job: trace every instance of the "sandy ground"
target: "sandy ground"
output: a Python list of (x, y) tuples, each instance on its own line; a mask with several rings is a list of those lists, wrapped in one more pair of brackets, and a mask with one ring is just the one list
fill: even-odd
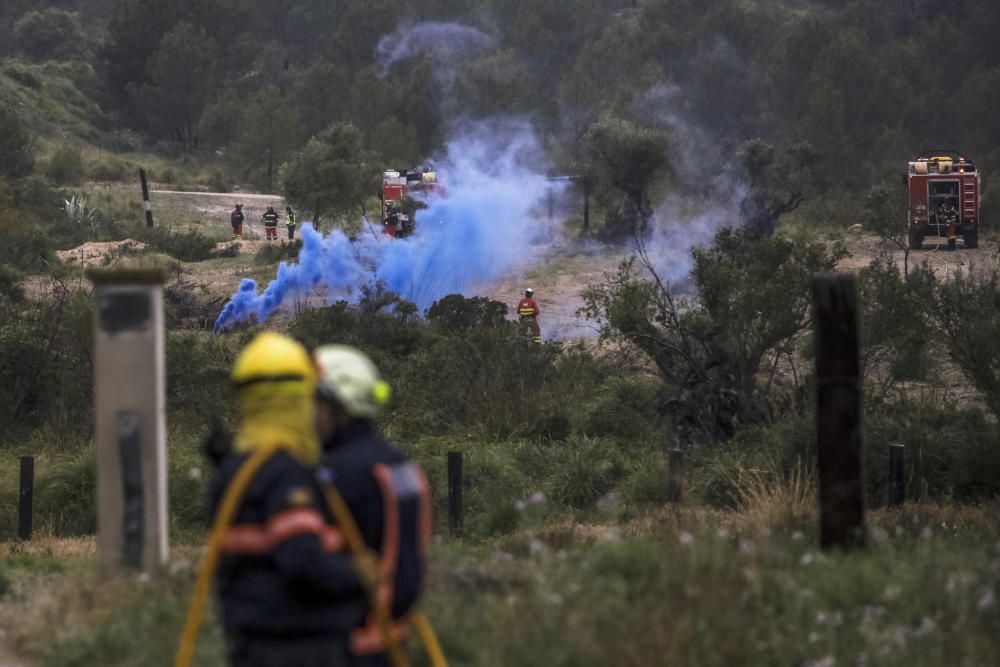
[[(946, 241), (930, 237), (925, 240), (923, 249), (910, 251), (907, 261), (911, 269), (926, 263), (941, 279), (960, 271), (970, 271), (974, 273), (986, 273), (1000, 267), (996, 253), (996, 245), (993, 239), (987, 236), (980, 240), (980, 247), (976, 249), (965, 249), (960, 239), (956, 251), (948, 251)], [(845, 243), (851, 255), (838, 265), (838, 270), (855, 272), (867, 266), (881, 250), (887, 250), (902, 270), (906, 253), (900, 248), (883, 246), (878, 238), (869, 234), (861, 234), (847, 236)]]
[(256, 235), (262, 237), (264, 233), (261, 219), (268, 206), (273, 206), (282, 218), (286, 202), (280, 195), (240, 193), (216, 193), (182, 192), (163, 190), (152, 190), (150, 196), (154, 219), (158, 210), (168, 207), (178, 214), (202, 218), (210, 228), (226, 232), (230, 230), (230, 214), (237, 203), (243, 204), (243, 209), (246, 220), (244, 224), (244, 235), (252, 238)]
[[(27, 667), (27, 664), (15, 657), (6, 650), (2, 644), (0, 644), (0, 667)], [(2, 639), (1, 635), (0, 639)]]
[(63, 263), (85, 266), (105, 266), (111, 261), (124, 255), (144, 249), (147, 244), (131, 239), (121, 241), (103, 242), (88, 242), (70, 250), (56, 251), (57, 256)]

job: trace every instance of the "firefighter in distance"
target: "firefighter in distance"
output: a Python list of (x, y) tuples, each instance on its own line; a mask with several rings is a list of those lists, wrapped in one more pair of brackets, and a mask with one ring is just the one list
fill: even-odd
[(349, 646), (352, 667), (378, 667), (407, 664), (398, 643), (408, 631), (408, 618), (416, 603), (424, 577), (425, 553), (431, 537), (430, 498), (425, 474), (396, 448), (379, 435), (374, 421), (389, 398), (390, 390), (369, 358), (352, 347), (332, 345), (318, 348), (313, 355), (319, 375), (316, 397), (316, 423), (323, 450), (320, 471), (321, 482), (335, 487), (364, 543), (357, 547), (371, 554), (377, 563), (377, 578), (368, 582), (372, 587), (367, 605), (348, 594), (344, 602), (352, 605), (358, 622), (350, 637)]
[(268, 206), (265, 213), (263, 214), (262, 219), (265, 229), (267, 241), (277, 240), (278, 215), (272, 206)]
[(292, 208), (289, 205), (286, 209), (286, 218), (285, 222), (289, 241), (293, 241), (296, 227), (296, 216)]
[(242, 230), (245, 219), (242, 209), (242, 204), (236, 204), (234, 209), (231, 214), (231, 218), (232, 236), (233, 240), (242, 240)]
[(525, 292), (524, 298), (518, 303), (517, 310), (522, 330), (525, 334), (530, 330), (534, 343), (541, 344), (541, 336), (538, 318), (540, 311), (538, 304), (534, 299), (534, 289), (528, 288)]
[[(210, 507), (215, 517), (233, 485), (239, 505), (231, 522), (224, 527), (216, 584), (230, 667), (342, 667), (349, 665), (348, 644), (350, 631), (361, 621), (364, 598), (362, 577), (344, 548), (344, 540), (326, 505), (314, 471), (321, 451), (314, 427), (314, 394), (317, 380), (313, 363), (303, 346), (284, 336), (265, 332), (252, 341), (237, 359), (232, 376), (242, 417), (242, 425), (230, 444), (210, 441), (209, 454), (219, 466), (210, 491)], [(248, 483), (239, 473), (250, 457), (265, 459)]]

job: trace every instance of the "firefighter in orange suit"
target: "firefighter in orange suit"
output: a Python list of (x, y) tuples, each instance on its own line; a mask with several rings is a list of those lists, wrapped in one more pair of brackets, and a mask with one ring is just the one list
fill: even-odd
[(351, 631), (363, 621), (364, 588), (324, 499), (314, 471), (320, 457), (320, 444), (314, 430), (314, 395), (317, 379), (314, 365), (307, 351), (291, 338), (265, 332), (253, 340), (237, 358), (232, 377), (243, 422), (238, 433), (223, 445), (209, 447), (209, 455), (219, 467), (209, 493), (212, 516), (220, 510), (222, 499), (248, 458), (260, 450), (276, 450), (250, 481), (223, 539), (217, 581), (222, 625), (227, 642), (230, 667), (342, 667), (349, 664), (348, 644)]
[(517, 308), (522, 330), (526, 330), (530, 327), (535, 344), (541, 344), (541, 339), (540, 328), (538, 322), (538, 316), (540, 312), (539, 306), (533, 298), (534, 290), (529, 287), (525, 292), (525, 297), (518, 304)]

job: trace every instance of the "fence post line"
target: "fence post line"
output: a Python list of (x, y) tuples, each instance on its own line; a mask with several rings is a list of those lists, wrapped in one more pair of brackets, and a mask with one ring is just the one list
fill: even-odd
[(854, 275), (828, 274), (814, 276), (812, 282), (816, 344), (817, 440), (822, 547), (859, 548), (866, 544), (862, 422), (862, 394), (858, 326), (858, 302), (856, 281)]
[(19, 495), (18, 514), (18, 539), (23, 540), (30, 540), (33, 532), (33, 495), (34, 473), (34, 456), (21, 456), (20, 461)]
[(679, 503), (683, 502), (683, 476), (684, 458), (683, 451), (678, 448), (672, 448), (669, 454), (669, 463), (667, 485), (667, 502), (672, 503)]
[(152, 228), (154, 225), (151, 207), (150, 197), (146, 172), (144, 168), (140, 168), (139, 171), (140, 181), (143, 198), (147, 227)]
[(448, 510), (449, 532), (452, 537), (461, 537), (463, 530), (463, 501), (462, 497), (463, 483), (463, 452), (451, 451), (448, 455)]
[(905, 447), (901, 444), (889, 444), (889, 488), (888, 507), (896, 507), (905, 503), (905, 472), (904, 461)]

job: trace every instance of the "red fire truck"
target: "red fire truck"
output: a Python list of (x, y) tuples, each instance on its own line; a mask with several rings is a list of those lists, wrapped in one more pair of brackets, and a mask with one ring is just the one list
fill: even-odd
[(385, 233), (393, 237), (403, 238), (413, 233), (414, 224), (412, 207), (404, 206), (404, 200), (417, 193), (437, 191), (438, 185), (436, 171), (417, 168), (410, 170), (386, 170), (383, 175), (383, 187), (380, 199), (382, 200), (382, 222)]
[(909, 241), (911, 249), (922, 249), (924, 236), (945, 236), (947, 232), (946, 216), (949, 209), (954, 209), (957, 219), (957, 233), (962, 235), (966, 249), (977, 248), (980, 217), (980, 174), (973, 161), (961, 152), (953, 150), (931, 150), (922, 153), (911, 160), (906, 178), (909, 194)]

